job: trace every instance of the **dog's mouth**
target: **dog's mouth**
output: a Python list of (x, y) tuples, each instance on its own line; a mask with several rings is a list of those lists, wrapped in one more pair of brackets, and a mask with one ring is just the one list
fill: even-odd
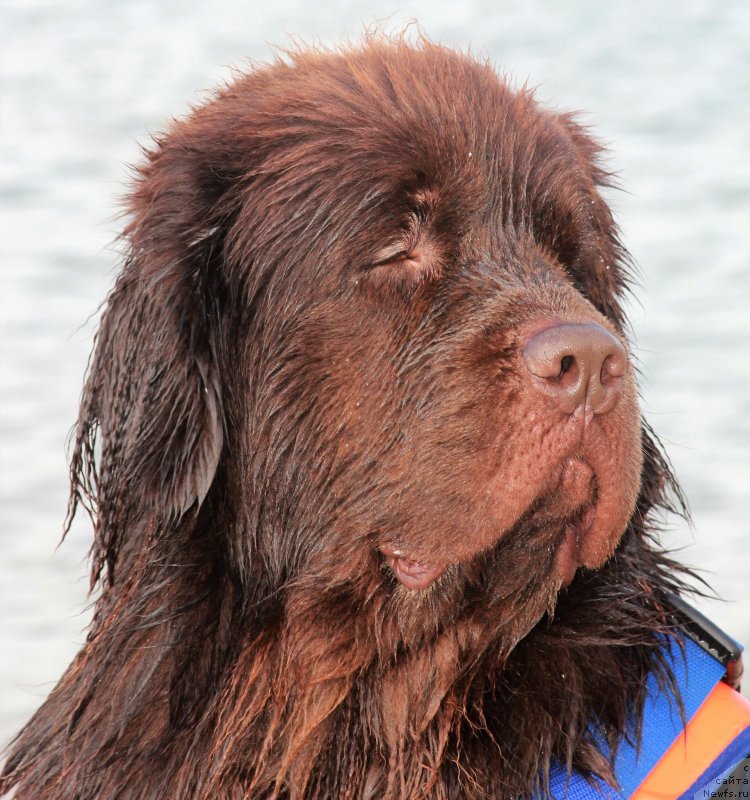
[(383, 554), (388, 565), (399, 582), (407, 589), (416, 590), (426, 589), (446, 571), (446, 567), (414, 560), (408, 557), (399, 549), (391, 545), (381, 545), (380, 550)]
[[(546, 528), (564, 531), (561, 543), (557, 547), (554, 560), (554, 568), (560, 582), (560, 588), (565, 588), (572, 582), (578, 569), (584, 565), (581, 553), (584, 541), (594, 523), (597, 504), (597, 482), (592, 468), (584, 460), (570, 459), (563, 464), (553, 490), (544, 494), (524, 516), (525, 522), (538, 531)], [(412, 558), (402, 549), (394, 544), (384, 543), (378, 548), (398, 582), (407, 589), (417, 591), (428, 589), (452, 564), (440, 564)]]

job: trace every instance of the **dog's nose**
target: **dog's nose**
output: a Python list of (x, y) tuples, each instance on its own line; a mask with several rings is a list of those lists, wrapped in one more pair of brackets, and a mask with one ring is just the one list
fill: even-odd
[(596, 414), (604, 414), (612, 409), (621, 393), (629, 359), (624, 347), (614, 335), (597, 323), (565, 323), (561, 322), (531, 335), (523, 346), (523, 357), (529, 371), (537, 380), (537, 385), (553, 397), (561, 410), (567, 414), (571, 414), (584, 403)]

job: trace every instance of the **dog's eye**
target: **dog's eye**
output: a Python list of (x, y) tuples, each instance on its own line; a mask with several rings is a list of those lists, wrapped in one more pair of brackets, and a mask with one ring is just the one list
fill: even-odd
[(370, 266), (372, 268), (381, 267), (390, 265), (397, 266), (403, 266), (405, 261), (419, 261), (420, 255), (418, 248), (409, 246), (405, 247), (403, 241), (379, 251)]
[(399, 235), (372, 254), (371, 259), (365, 269), (366, 279), (363, 284), (373, 289), (380, 295), (390, 295), (394, 293), (404, 297), (409, 297), (418, 289), (433, 282), (442, 274), (443, 254), (440, 244), (433, 236), (427, 223), (424, 209), (416, 209), (410, 217), (404, 221)]
[(421, 259), (421, 255), (420, 251), (404, 251), (402, 250), (395, 253), (389, 254), (387, 256), (379, 258), (376, 262), (372, 264), (372, 267), (378, 267), (391, 265), (395, 267), (404, 266), (418, 266)]
[(436, 276), (440, 260), (434, 248), (428, 245), (424, 246), (421, 243), (409, 248), (400, 247), (382, 251), (369, 267), (369, 272), (376, 274), (380, 277), (401, 281), (406, 281), (415, 285)]
[(384, 249), (375, 256), (364, 271), (362, 287), (372, 289), (379, 297), (396, 295), (405, 299), (410, 297), (421, 287), (431, 283), (440, 276), (442, 259), (437, 247), (431, 243), (423, 240), (414, 246), (405, 247), (403, 242), (396, 246)]

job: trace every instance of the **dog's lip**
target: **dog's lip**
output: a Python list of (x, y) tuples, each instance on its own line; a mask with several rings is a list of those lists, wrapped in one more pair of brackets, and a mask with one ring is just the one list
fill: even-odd
[(379, 547), (395, 576), (404, 587), (411, 590), (420, 590), (428, 588), (431, 584), (445, 572), (446, 567), (434, 564), (418, 561), (407, 556), (396, 546), (389, 544), (384, 544)]
[(596, 509), (594, 505), (586, 505), (566, 527), (565, 537), (556, 554), (556, 565), (558, 573), (562, 581), (561, 588), (565, 588), (571, 584), (578, 569), (582, 566), (581, 553), (583, 538), (593, 525)]

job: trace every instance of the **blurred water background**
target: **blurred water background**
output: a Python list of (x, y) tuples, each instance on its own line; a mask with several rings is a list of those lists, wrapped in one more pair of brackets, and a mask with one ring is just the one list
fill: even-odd
[(4, 0), (0, 6), (1, 134), (0, 362), (0, 748), (42, 701), (82, 643), (88, 618), (86, 557), (91, 535), (88, 521), (81, 518), (57, 551), (67, 499), (66, 435), (75, 418), (79, 392), (100, 303), (114, 277), (118, 259), (112, 243), (118, 231), (117, 205), (142, 142), (205, 95), (198, 92), (230, 77), (231, 68), (272, 57), (272, 44), (289, 45), (291, 35), (328, 44), (361, 35), (363, 24), (382, 19), (390, 30), (416, 18), (430, 38), (486, 55), (517, 84), (536, 85), (539, 99), (563, 109), (585, 109), (582, 119), (611, 147), (610, 163), (627, 191), (610, 194), (626, 243), (643, 273), (630, 311), (642, 373), (644, 411), (665, 442), (691, 503), (696, 530), (674, 519), (664, 540), (683, 549), (680, 558), (702, 570), (726, 602), (701, 601), (697, 604), (734, 635), (750, 644), (750, 161), (750, 4), (746, 0), (603, 3), (598, 0), (457, 2), (328, 0), (322, 8), (305, 0), (166, 0), (162, 2), (101, 0)]

